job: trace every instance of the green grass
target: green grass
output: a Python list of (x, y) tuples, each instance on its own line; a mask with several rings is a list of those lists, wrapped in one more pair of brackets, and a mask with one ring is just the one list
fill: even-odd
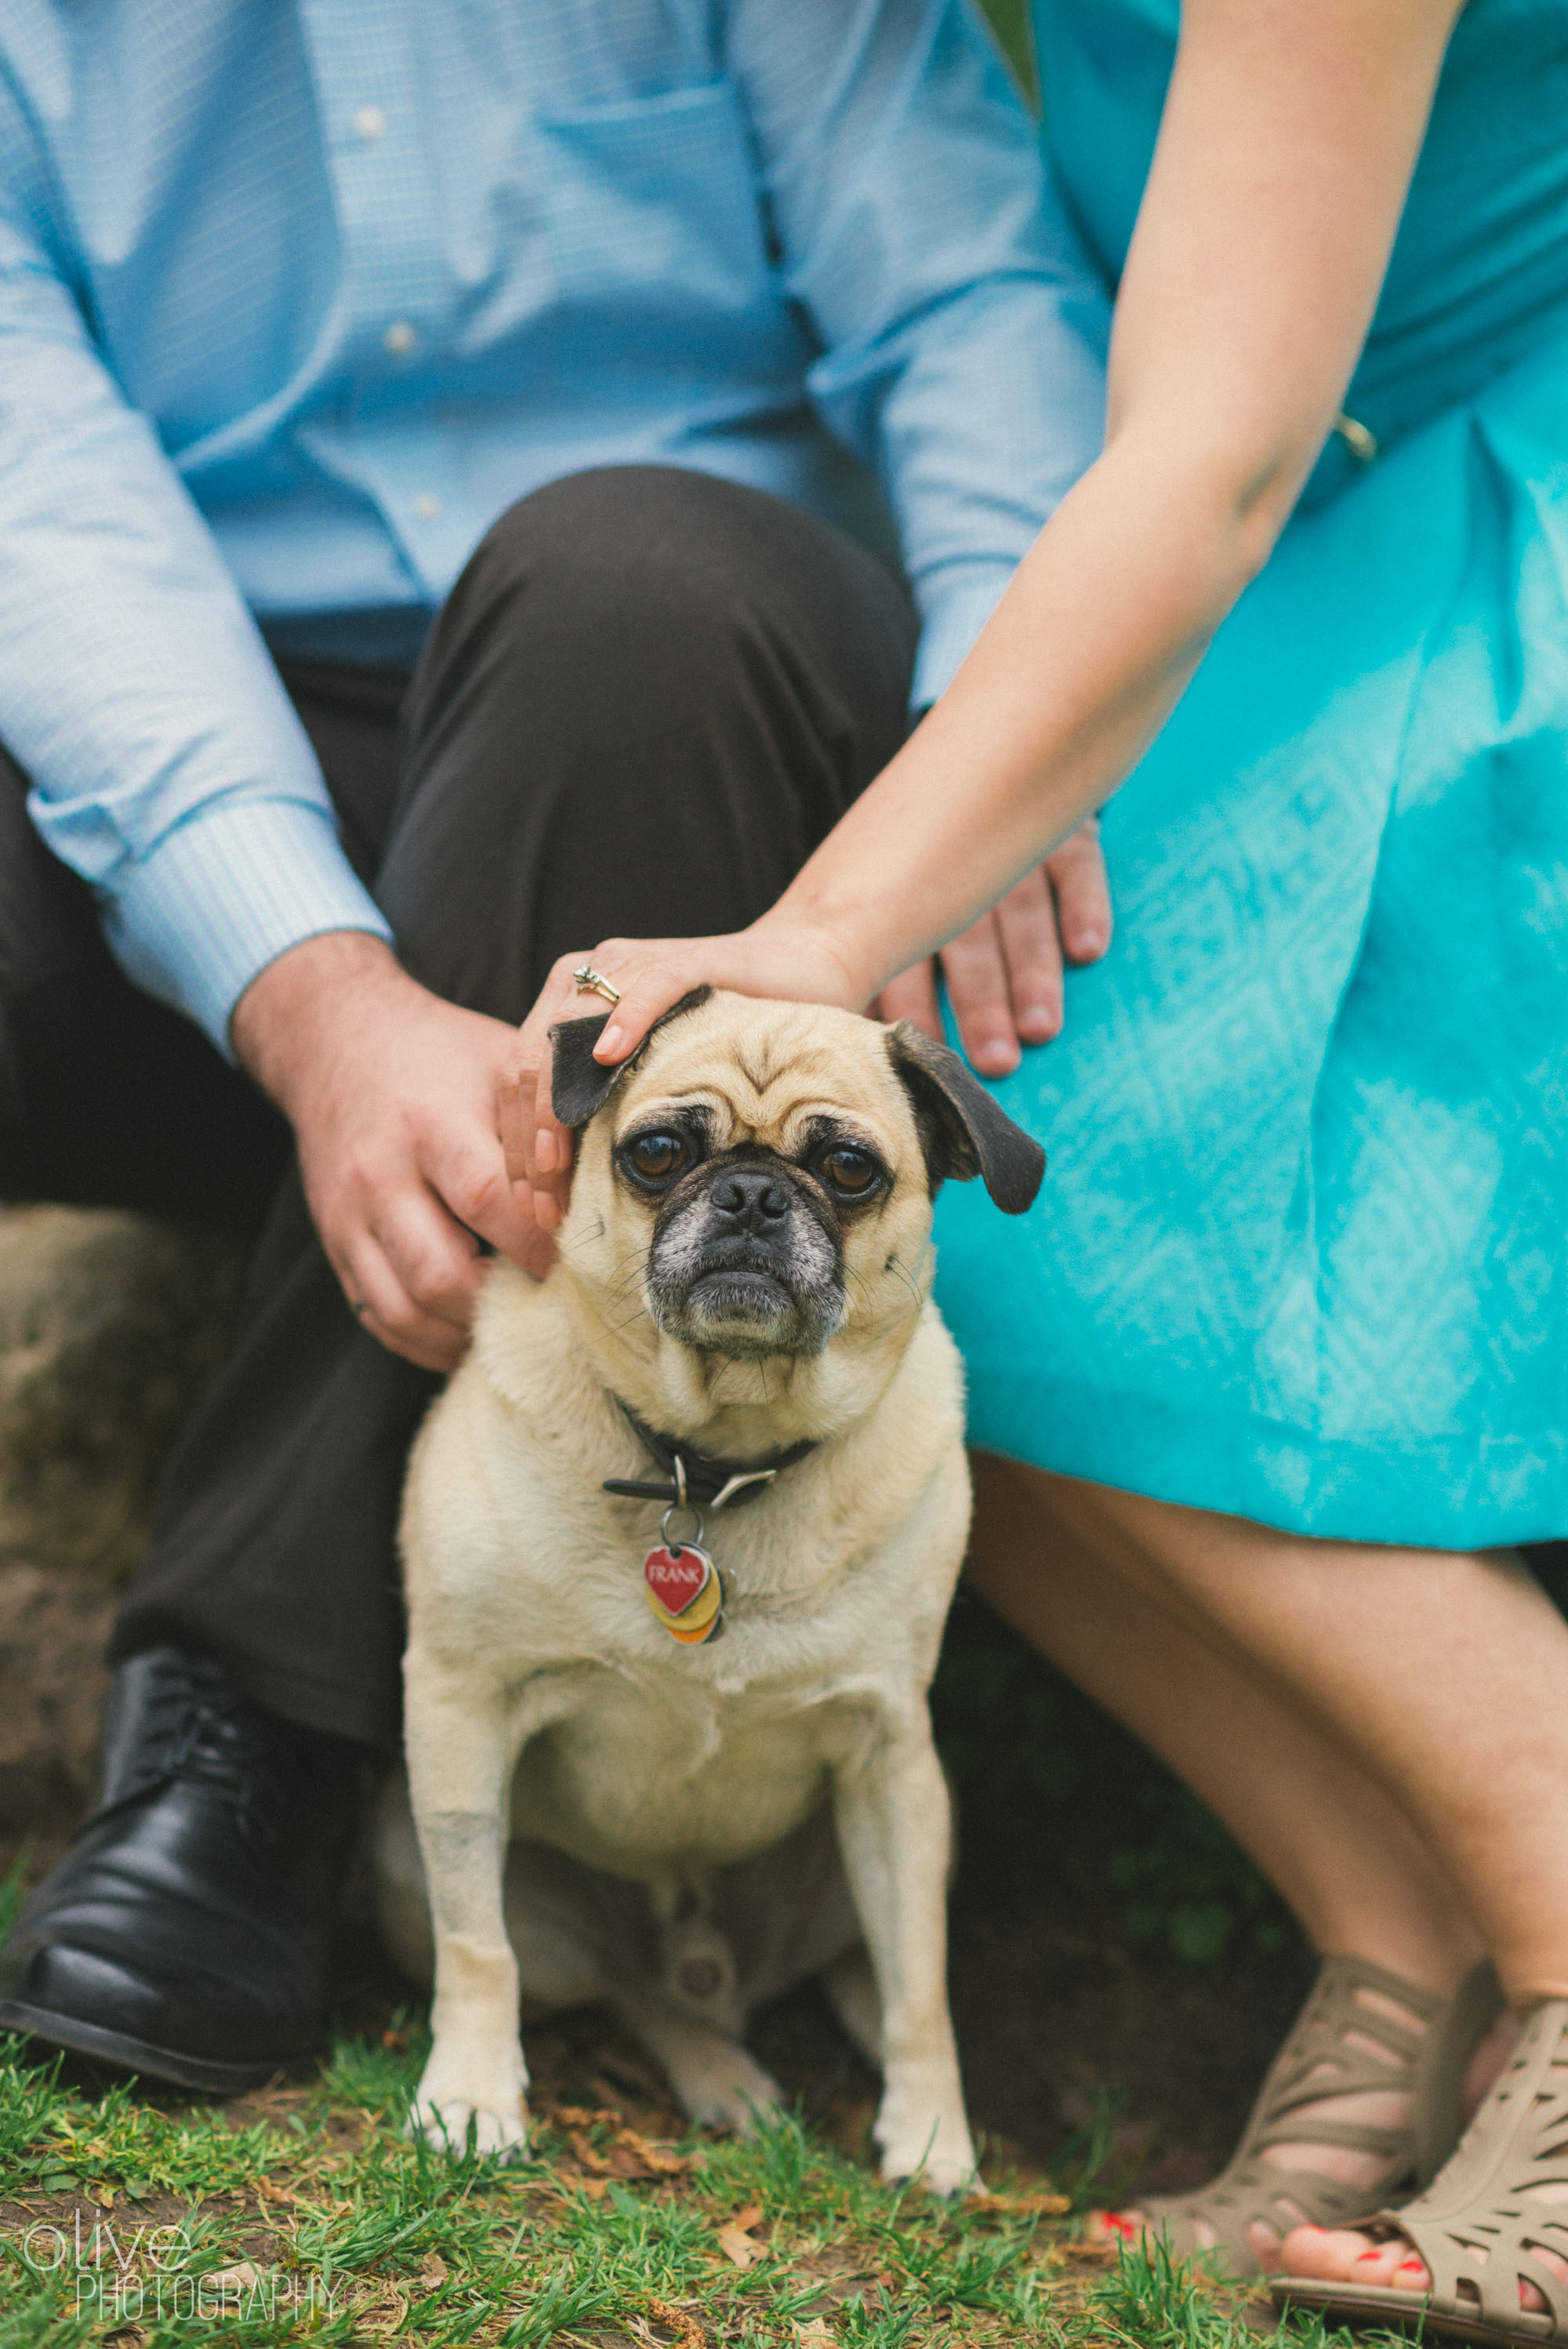
[[(340, 2041), (315, 2080), (275, 2086), (227, 2109), (120, 2085), (96, 2095), (61, 2084), (58, 2065), (31, 2061), (19, 2043), (0, 2041), (0, 2349), (62, 2349), (108, 2340), (114, 2349), (157, 2349), (219, 2340), (250, 2349), (294, 2341), (605, 2348), (915, 2349), (915, 2344), (1037, 2344), (1057, 2349), (1239, 2349), (1258, 2340), (1239, 2312), (1239, 2298), (1156, 2257), (1123, 2254), (1114, 2264), (1078, 2240), (1068, 2200), (1002, 2178), (985, 2199), (954, 2209), (878, 2184), (869, 2167), (815, 2137), (789, 2115), (769, 2122), (752, 2141), (649, 2142), (610, 2109), (541, 2105), (528, 2159), (512, 2166), (437, 2154), (402, 2136), (401, 2123), (424, 2051), (421, 2031), (407, 2024), (375, 2041)], [(1322, 2328), (1300, 2324), (1274, 2337), (1321, 2349)]]

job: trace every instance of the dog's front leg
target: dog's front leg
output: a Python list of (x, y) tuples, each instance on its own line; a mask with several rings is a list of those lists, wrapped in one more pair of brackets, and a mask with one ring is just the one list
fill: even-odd
[(505, 1930), (502, 1890), (510, 1783), (526, 1725), (521, 1709), (465, 1673), (450, 1675), (411, 1646), (405, 1663), (406, 1733), (410, 1793), (430, 1903), (436, 1956), (431, 2047), (408, 2127), (454, 2151), (464, 2150), (471, 2124), (476, 2149), (489, 2153), (526, 2142), (525, 2070), (520, 2035), (517, 1966)]
[(842, 1856), (869, 1950), (881, 1999), (883, 2095), (874, 2132), (882, 2158), (882, 2175), (889, 2179), (920, 2175), (935, 2193), (951, 2194), (973, 2177), (975, 2163), (946, 1992), (946, 1891), (951, 1831), (949, 1799), (923, 1704), (917, 1715), (878, 1713), (847, 1746), (833, 1765), (835, 1817)]

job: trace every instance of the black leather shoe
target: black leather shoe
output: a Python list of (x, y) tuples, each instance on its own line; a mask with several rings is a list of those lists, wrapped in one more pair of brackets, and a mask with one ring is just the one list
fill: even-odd
[(222, 2095), (260, 2085), (280, 2064), (319, 2044), (330, 1933), (358, 1817), (363, 1748), (287, 1723), (251, 1703), (214, 1661), (168, 1645), (135, 1657), (117, 1672), (105, 1735), (103, 1802), (23, 1910), (0, 1953), (0, 2025), (118, 2066)]

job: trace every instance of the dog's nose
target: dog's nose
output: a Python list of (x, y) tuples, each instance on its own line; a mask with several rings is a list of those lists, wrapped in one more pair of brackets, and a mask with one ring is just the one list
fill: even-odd
[(708, 1197), (716, 1216), (734, 1229), (758, 1234), (778, 1224), (788, 1216), (791, 1205), (789, 1191), (774, 1175), (764, 1170), (732, 1169), (714, 1183)]

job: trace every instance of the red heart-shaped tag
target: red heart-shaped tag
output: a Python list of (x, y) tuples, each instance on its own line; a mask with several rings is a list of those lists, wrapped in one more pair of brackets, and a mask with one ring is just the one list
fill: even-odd
[(645, 1556), (644, 1572), (648, 1587), (669, 1613), (678, 1617), (689, 1608), (706, 1588), (713, 1569), (707, 1553), (689, 1542), (676, 1551), (666, 1546), (656, 1547)]

